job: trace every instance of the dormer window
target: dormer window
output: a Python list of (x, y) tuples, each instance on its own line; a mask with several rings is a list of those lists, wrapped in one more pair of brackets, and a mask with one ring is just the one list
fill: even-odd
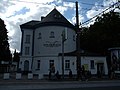
[(61, 15), (55, 14), (54, 13), (54, 17), (58, 19), (61, 18)]
[(50, 38), (55, 38), (54, 33), (52, 30), (50, 33)]

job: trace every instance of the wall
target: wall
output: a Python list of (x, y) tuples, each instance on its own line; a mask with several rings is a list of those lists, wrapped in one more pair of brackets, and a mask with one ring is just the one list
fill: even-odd
[(19, 68), (21, 68), (21, 71), (24, 71), (24, 63), (26, 60), (29, 61), (29, 71), (31, 71), (32, 59), (32, 57), (22, 57), (24, 56), (20, 57)]
[[(56, 55), (55, 56), (62, 52), (61, 49), (62, 51), (62, 45), (61, 47), (62, 41), (62, 36), (61, 36), (63, 31), (65, 28), (66, 27), (58, 26), (47, 26), (45, 27), (41, 27), (37, 29), (36, 28), (35, 35), (35, 39), (34, 44), (35, 42), (34, 47), (34, 56), (52, 56)], [(71, 52), (75, 50), (76, 50), (76, 41), (73, 41), (73, 35), (75, 35), (75, 31), (69, 28), (68, 29), (68, 36), (67, 34), (68, 38), (65, 42), (64, 45), (65, 50), (63, 51), (66, 52)], [(50, 34), (52, 30), (54, 33), (55, 38), (50, 38)], [(38, 39), (39, 35), (40, 32), (41, 34), (41, 39)], [(54, 46), (50, 46), (50, 44), (52, 45)]]
[[(27, 56), (32, 56), (32, 49), (33, 41), (32, 43), (33, 39), (33, 30), (29, 29), (23, 29), (22, 35), (23, 33), (22, 37), (23, 35), (22, 39), (23, 41), (22, 42), (21, 49), (22, 47), (21, 51), (22, 49), (21, 53), (22, 51), (22, 56), (26, 56), (25, 54), (25, 47), (30, 47), (30, 54), (28, 55)], [(26, 43), (26, 35), (30, 35), (30, 43)]]
[[(107, 66), (106, 57), (101, 57), (97, 56), (99, 57), (93, 56), (95, 57), (91, 56), (84, 56), (82, 57), (81, 58), (81, 65), (88, 64), (88, 70), (91, 71), (91, 74), (97, 74), (97, 63), (104, 63), (104, 68), (106, 76), (108, 74), (108, 70)], [(94, 62), (95, 68), (93, 69), (90, 68), (90, 60), (94, 60)]]
[[(61, 61), (62, 57), (61, 56), (59, 57), (36, 57), (34, 60), (33, 69), (33, 73), (38, 74), (36, 73), (44, 74), (48, 74), (49, 72), (49, 60), (54, 60), (55, 71), (57, 71), (58, 70), (61, 75), (62, 73), (62, 59)], [(76, 74), (76, 57), (71, 57), (73, 56), (69, 57), (64, 57), (64, 67), (65, 65), (65, 60), (70, 60), (70, 69), (72, 70), (73, 74)], [(41, 64), (40, 62), (40, 70), (36, 70), (37, 66), (37, 60), (40, 60)], [(64, 69), (64, 74), (69, 74), (69, 70), (65, 70)], [(65, 67), (63, 68), (65, 69)]]

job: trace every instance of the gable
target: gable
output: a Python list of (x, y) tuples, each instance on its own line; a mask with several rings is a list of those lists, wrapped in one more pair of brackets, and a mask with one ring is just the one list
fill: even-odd
[(33, 20), (19, 26), (22, 28), (34, 29), (44, 26), (62, 26), (69, 27), (75, 29), (75, 26), (68, 21), (55, 7), (49, 14), (40, 21), (33, 21)]

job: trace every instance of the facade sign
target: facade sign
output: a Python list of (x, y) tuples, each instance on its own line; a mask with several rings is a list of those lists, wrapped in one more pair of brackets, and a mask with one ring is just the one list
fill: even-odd
[(58, 41), (53, 42), (47, 41), (45, 41), (47, 42), (43, 44), (43, 46), (48, 47), (57, 47), (61, 46), (61, 43)]

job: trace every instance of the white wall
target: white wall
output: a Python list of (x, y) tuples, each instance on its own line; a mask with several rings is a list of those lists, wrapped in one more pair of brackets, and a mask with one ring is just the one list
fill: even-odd
[[(53, 57), (55, 56), (51, 57), (46, 57), (48, 56), (44, 57), (35, 57), (34, 59), (33, 66), (33, 70), (32, 68), (33, 72), (34, 73), (47, 74), (49, 73), (49, 60), (54, 60), (54, 64), (57, 70), (58, 66), (57, 63), (58, 65), (58, 57)], [(37, 68), (37, 60), (40, 60), (40, 70), (36, 70)]]
[[(46, 27), (41, 27), (34, 30), (34, 43), (33, 40), (33, 30), (31, 29), (25, 29), (21, 30), (23, 31), (22, 35), (23, 33), (22, 41), (23, 39), (22, 48), (22, 52), (21, 50), (22, 54), (20, 60), (19, 66), (22, 70), (23, 72), (24, 68), (24, 61), (27, 60), (28, 60), (30, 65), (29, 66), (29, 70), (31, 70), (32, 60), (33, 57), (33, 65), (32, 69), (33, 73), (41, 73), (48, 74), (49, 70), (49, 60), (54, 60), (55, 65), (56, 69), (56, 70), (60, 71), (61, 74), (61, 67), (62, 69), (61, 65), (62, 61), (61, 63), (61, 58), (58, 57), (58, 54), (62, 52), (62, 36), (61, 36), (63, 31), (64, 31), (66, 27), (60, 26), (44, 26)], [(76, 35), (75, 31), (70, 28), (67, 28), (67, 35), (68, 37), (64, 44), (64, 51), (65, 53), (74, 51), (76, 50), (76, 38), (74, 38), (75, 40), (73, 40), (73, 35), (74, 36)], [(37, 60), (40, 60), (41, 61), (40, 70), (36, 70)], [(50, 43), (54, 44), (52, 43), (59, 45), (56, 47), (46, 47), (45, 44), (49, 44)], [(25, 47), (30, 47), (30, 53), (29, 55), (25, 55)], [(30, 35), (30, 43), (25, 43), (26, 41), (26, 35)], [(50, 34), (52, 30), (54, 33), (55, 38), (50, 38)], [(66, 58), (72, 61), (73, 62), (74, 60), (72, 56), (72, 60), (70, 56), (70, 58)], [(39, 35), (40, 32), (41, 34), (41, 39), (38, 39)], [(72, 67), (74, 72), (74, 66), (73, 68), (71, 64), (71, 69)], [(32, 48), (34, 44), (34, 49), (32, 49)], [(32, 57), (32, 51), (34, 54)], [(65, 71), (65, 73), (68, 73), (68, 71)]]
[[(22, 49), (21, 48), (22, 52), (21, 50), (22, 54), (20, 57), (19, 69), (20, 67), (23, 72), (24, 70), (24, 61), (27, 60), (29, 61), (29, 71), (31, 71), (31, 67), (32, 57), (32, 47), (33, 43), (32, 45), (33, 41), (32, 43), (33, 39), (33, 30), (31, 29), (23, 29), (22, 32), (22, 41), (23, 39), (21, 47)], [(29, 55), (25, 55), (25, 47), (30, 47), (29, 51)], [(26, 35), (30, 35), (30, 43), (26, 43)]]
[(24, 63), (26, 60), (29, 61), (29, 71), (31, 71), (31, 67), (32, 63), (31, 65), (32, 61), (32, 57), (30, 57), (22, 56), (21, 58), (20, 56), (19, 68), (21, 68), (22, 71), (24, 71)]
[[(55, 71), (57, 71), (58, 70), (61, 75), (62, 73), (62, 57), (37, 57), (34, 59), (33, 72), (33, 73), (38, 74), (36, 73), (44, 74), (48, 74), (49, 72), (49, 60), (54, 60)], [(72, 70), (73, 74), (76, 74), (76, 57), (64, 57), (64, 69), (65, 69), (65, 60), (70, 60), (70, 69)], [(42, 60), (39, 62), (41, 62), (40, 66), (40, 70), (36, 70), (37, 66), (37, 60)], [(65, 74), (68, 74), (69, 72), (69, 70), (64, 70), (64, 75)]]
[[(97, 63), (104, 63), (105, 74), (107, 75), (108, 74), (108, 70), (107, 66), (106, 57), (98, 57), (100, 56), (96, 57), (84, 56), (85, 57), (81, 57), (81, 65), (88, 64), (89, 71), (91, 71), (91, 74), (97, 74)], [(95, 68), (93, 69), (90, 68), (90, 60), (94, 60)]]
[[(61, 43), (62, 45), (62, 36), (61, 36), (63, 31), (65, 28), (66, 27), (58, 26), (47, 26), (45, 27), (41, 27), (35, 30), (35, 39), (34, 44), (35, 42), (34, 47), (34, 56), (45, 56), (58, 55), (58, 53), (61, 53), (62, 48)], [(73, 41), (73, 35), (75, 35), (75, 31), (69, 28), (68, 29), (68, 38), (65, 42), (64, 47), (65, 48), (64, 52), (71, 52), (75, 50), (76, 50), (76, 41)], [(43, 45), (48, 44), (51, 43), (59, 44), (59, 46), (57, 47), (47, 47)], [(55, 35), (55, 38), (49, 38), (50, 36), (50, 32), (53, 31)], [(40, 39), (38, 39), (39, 33), (41, 33), (42, 38)]]
[[(23, 36), (22, 38), (24, 39), (22, 39), (23, 41), (22, 45), (23, 43), (22, 47), (22, 51), (20, 52), (22, 52), (22, 56), (25, 56), (25, 47), (30, 47), (30, 54), (26, 56), (32, 56), (32, 45), (33, 41), (32, 43), (33, 35), (33, 30), (29, 29), (23, 29), (23, 34), (22, 32)], [(26, 35), (30, 35), (30, 43), (26, 43)]]

